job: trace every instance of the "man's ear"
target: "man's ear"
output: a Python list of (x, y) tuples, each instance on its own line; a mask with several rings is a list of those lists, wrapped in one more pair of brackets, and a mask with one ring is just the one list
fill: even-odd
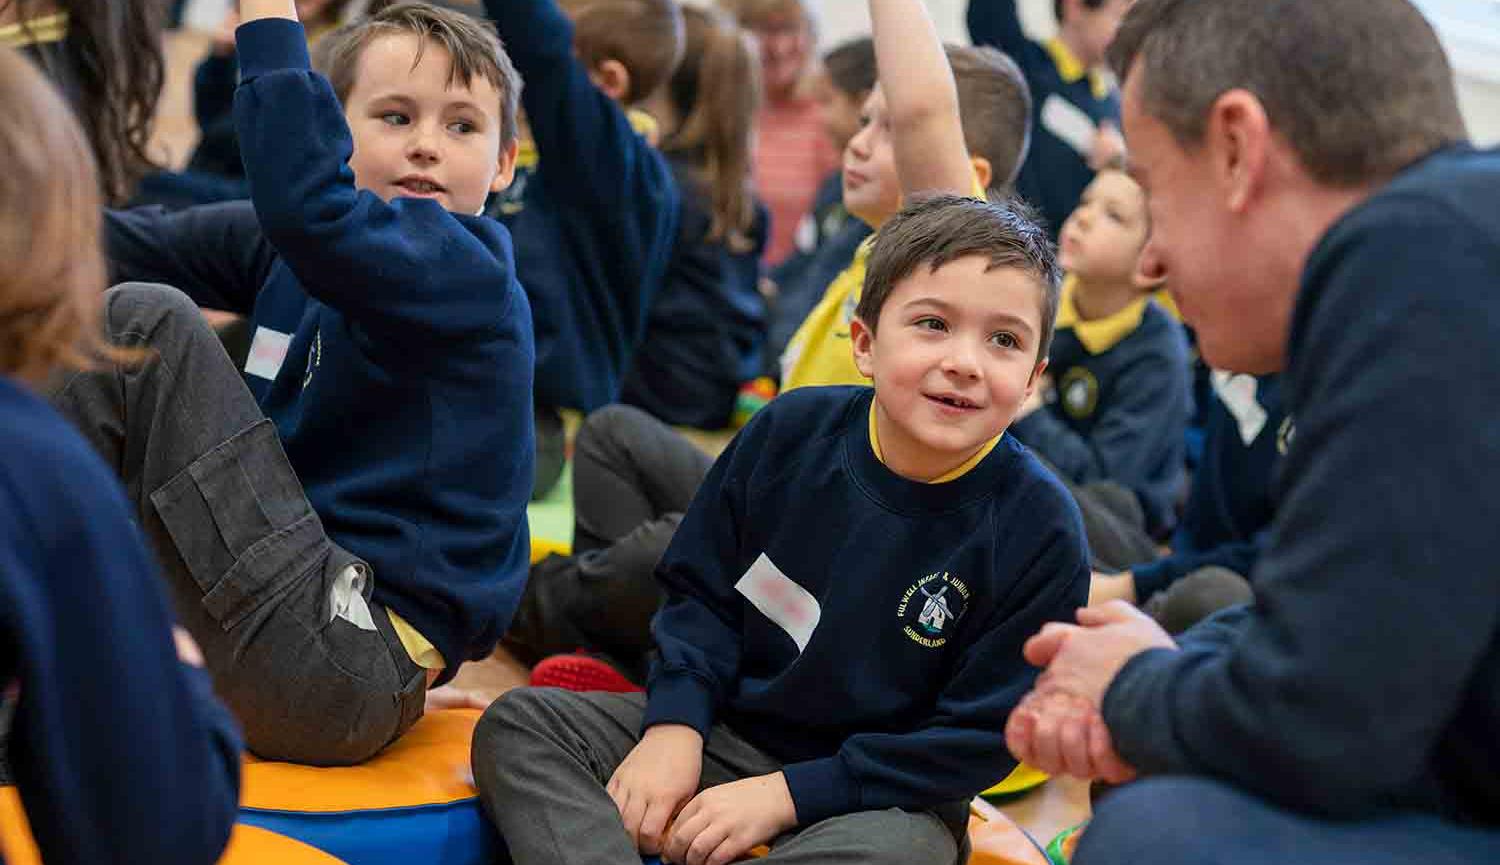
[(861, 318), (854, 316), (850, 322), (850, 336), (855, 366), (863, 376), (873, 380), (874, 374), (874, 364), (873, 357), (875, 336), (874, 331), (865, 324)]
[(1242, 212), (1258, 194), (1265, 179), (1272, 142), (1270, 123), (1263, 104), (1253, 93), (1243, 89), (1233, 89), (1219, 96), (1210, 110), (1204, 145), (1212, 161), (1212, 169), (1223, 200), (1228, 208), (1235, 212)]
[(514, 178), (519, 146), (519, 139), (513, 139), (509, 145), (501, 148), (499, 153), (498, 170), (489, 188), (490, 192), (499, 192), (509, 187)]
[(626, 96), (630, 93), (631, 78), (629, 70), (621, 61), (611, 58), (607, 58), (598, 62), (589, 72), (591, 82), (617, 103), (624, 105)]

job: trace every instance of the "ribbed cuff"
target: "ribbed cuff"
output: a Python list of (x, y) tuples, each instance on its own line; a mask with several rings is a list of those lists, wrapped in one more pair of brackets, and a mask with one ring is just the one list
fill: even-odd
[(300, 23), (288, 19), (269, 18), (250, 22), (240, 26), (236, 31), (236, 44), (242, 83), (267, 73), (286, 69), (305, 70), (311, 67), (305, 32)]
[(828, 818), (850, 813), (859, 809), (859, 790), (857, 782), (841, 757), (837, 756), (785, 765), (782, 770), (795, 808), (799, 826), (806, 827)]
[(657, 674), (648, 685), (649, 696), (642, 724), (642, 732), (654, 725), (669, 723), (691, 726), (707, 740), (714, 719), (715, 700), (707, 683), (696, 675), (684, 670), (667, 670)]
[(1143, 604), (1154, 594), (1166, 588), (1179, 576), (1167, 567), (1170, 559), (1161, 559), (1154, 562), (1138, 565), (1130, 569), (1133, 579), (1137, 604)]

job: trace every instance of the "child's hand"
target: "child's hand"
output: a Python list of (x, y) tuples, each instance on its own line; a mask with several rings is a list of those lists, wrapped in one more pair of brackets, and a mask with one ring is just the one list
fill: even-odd
[(665, 829), (669, 821), (697, 790), (701, 775), (703, 739), (694, 728), (678, 724), (661, 724), (649, 728), (641, 740), (616, 769), (606, 788), (619, 810), (626, 830), (632, 841), (641, 852), (651, 855), (660, 853)]
[(205, 662), (201, 650), (187, 630), (178, 624), (173, 626), (173, 638), (179, 661), (188, 665), (201, 668)]
[(764, 844), (797, 825), (795, 807), (783, 774), (776, 772), (710, 788), (697, 795), (678, 816), (663, 854), (664, 861), (689, 865), (725, 865), (743, 856), (757, 845)]
[(1126, 144), (1121, 133), (1112, 121), (1106, 120), (1099, 125), (1094, 137), (1089, 158), (1089, 168), (1096, 172), (1113, 167), (1122, 167), (1126, 152)]
[(1099, 606), (1113, 600), (1122, 600), (1133, 605), (1138, 603), (1133, 573), (1129, 571), (1116, 574), (1094, 571), (1091, 577), (1088, 606)]

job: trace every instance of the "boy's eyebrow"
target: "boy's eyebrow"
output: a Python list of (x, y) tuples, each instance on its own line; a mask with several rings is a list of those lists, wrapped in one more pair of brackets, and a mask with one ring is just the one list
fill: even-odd
[[(957, 309), (952, 304), (938, 297), (932, 296), (923, 296), (912, 299), (903, 304), (904, 309), (920, 306), (929, 306), (941, 312), (951, 314)], [(1030, 333), (1034, 328), (1026, 318), (1009, 312), (993, 312), (986, 317), (986, 321), (991, 323), (1002, 322)]]
[[(405, 94), (398, 91), (387, 93), (377, 93), (370, 97), (370, 103), (393, 102), (405, 106), (416, 105), (416, 100)], [(470, 99), (460, 98), (444, 104), (444, 109), (454, 109), (467, 110), (478, 113), (484, 114), (483, 110), (478, 103)]]

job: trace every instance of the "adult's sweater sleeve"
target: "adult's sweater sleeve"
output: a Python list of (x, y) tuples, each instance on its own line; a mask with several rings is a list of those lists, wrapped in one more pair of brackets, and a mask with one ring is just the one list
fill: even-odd
[(37, 485), (18, 490), (14, 476), (0, 471), (0, 501), (5, 502), (0, 531), (0, 650), (19, 690), (9, 750), (18, 788), (43, 860), (49, 863), (161, 863), (199, 865), (218, 860), (237, 813), (241, 739), (230, 716), (216, 701), (206, 672), (179, 663), (171, 634), (171, 616), (161, 582), (114, 479), (103, 468), (71, 466), (66, 486)]
[[(859, 810), (930, 807), (943, 802), (965, 801), (1005, 777), (1017, 764), (1004, 742), (1004, 729), (1011, 711), (1033, 685), (1038, 672), (1022, 656), (1023, 643), (1050, 621), (1072, 621), (1077, 609), (1086, 604), (1090, 573), (1081, 517), (1063, 489), (1048, 484), (1038, 489), (1047, 492), (1019, 510), (1034, 514), (1039, 528), (1029, 561), (996, 563), (1006, 571), (1021, 574), (1009, 596), (986, 620), (970, 622), (964, 646), (929, 718), (917, 730), (901, 733), (864, 733), (850, 737), (833, 756), (785, 765), (783, 769), (800, 826)], [(1008, 551), (1015, 548), (997, 543), (997, 550)]]
[(186, 293), (201, 306), (249, 315), (274, 262), (275, 254), (262, 232), (251, 203), (237, 200), (172, 211), (156, 206), (104, 212), (104, 235), (112, 282), (151, 282), (169, 285)]
[(735, 584), (749, 566), (741, 546), (741, 521), (746, 517), (745, 476), (762, 444), (761, 430), (768, 424), (756, 420), (745, 428), (715, 462), (698, 491), (656, 569), (656, 577), (666, 591), (666, 598), (651, 627), (659, 653), (647, 685), (648, 700), (642, 729), (665, 723), (686, 724), (707, 738), (718, 710), (738, 676), (742, 647), (744, 599), (735, 591)]
[(1017, 8), (1017, 0), (970, 0), (967, 15), (967, 22), (972, 42), (976, 45), (990, 45), (998, 48), (1018, 61), (1029, 42), (1023, 30)]
[(1286, 384), (1299, 429), (1283, 468), (1283, 496), (1255, 574), (1256, 604), (1238, 611), (1237, 634), (1201, 650), (1150, 650), (1128, 661), (1107, 691), (1102, 709), (1119, 753), (1144, 773), (1208, 773), (1283, 805), (1334, 815), (1364, 815), (1399, 797), (1423, 769), (1459, 705), (1479, 660), (1492, 644), (1500, 593), (1489, 548), (1500, 510), (1489, 481), (1500, 471), (1500, 423), (1492, 407), (1500, 401), (1489, 347), (1500, 343), (1500, 321), (1493, 314), (1490, 295), (1473, 289), (1492, 282), (1497, 251), (1441, 204), (1397, 197), (1371, 205), (1333, 230), (1310, 260), (1294, 320)]
[(235, 97), (235, 117), (254, 208), (266, 236), (308, 293), (354, 321), (391, 339), (439, 341), (492, 337), (501, 327), (513, 294), (505, 289), (514, 277), (509, 235), (498, 223), (477, 217), (457, 217), (429, 199), (397, 198), (388, 203), (369, 191), (357, 189), (349, 163), (354, 145), (340, 103), (327, 79), (311, 70), (302, 25), (285, 19), (262, 19), (242, 25), (236, 32), (242, 80)]

